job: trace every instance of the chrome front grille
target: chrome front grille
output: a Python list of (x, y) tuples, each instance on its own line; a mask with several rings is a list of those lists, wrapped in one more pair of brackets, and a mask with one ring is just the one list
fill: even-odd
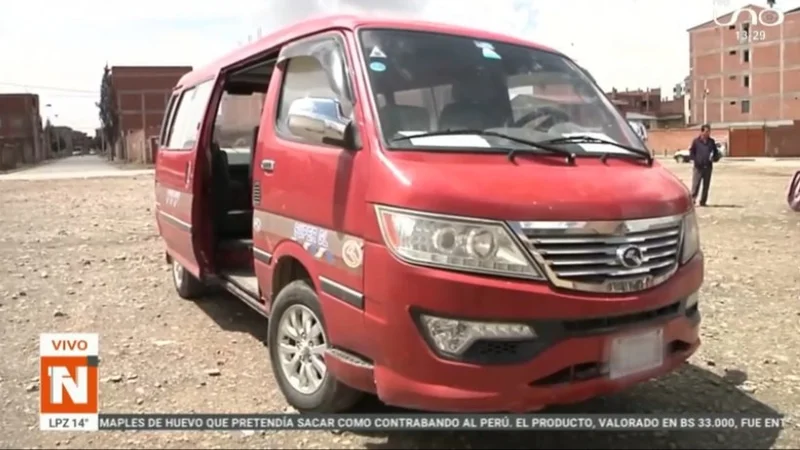
[(516, 222), (511, 225), (551, 282), (558, 287), (581, 291), (608, 293), (619, 293), (641, 291), (662, 283), (674, 273), (677, 267), (682, 235), (682, 215), (648, 219), (621, 221), (572, 222)]

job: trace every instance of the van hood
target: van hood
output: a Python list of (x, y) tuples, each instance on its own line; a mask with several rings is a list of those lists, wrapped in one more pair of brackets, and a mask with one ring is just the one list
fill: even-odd
[(692, 204), (688, 189), (677, 177), (657, 162), (648, 168), (642, 161), (630, 161), (610, 158), (604, 163), (597, 158), (577, 158), (575, 165), (567, 165), (563, 159), (546, 156), (519, 156), (511, 163), (502, 155), (446, 154), (438, 153), (380, 152), (370, 180), (379, 185), (370, 189), (370, 202), (424, 211), (501, 220), (567, 220), (571, 221), (635, 219), (680, 214), (689, 210)]

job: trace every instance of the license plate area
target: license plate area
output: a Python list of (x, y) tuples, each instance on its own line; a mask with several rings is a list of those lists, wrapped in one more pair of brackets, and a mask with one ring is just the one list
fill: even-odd
[(644, 372), (654, 369), (663, 365), (665, 351), (663, 329), (659, 328), (645, 331), (617, 336), (611, 339), (609, 357), (609, 378), (618, 379)]

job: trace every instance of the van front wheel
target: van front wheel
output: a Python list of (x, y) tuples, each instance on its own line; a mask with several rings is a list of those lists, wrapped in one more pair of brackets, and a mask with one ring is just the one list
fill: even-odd
[(171, 263), (172, 266), (171, 271), (174, 284), (179, 296), (185, 299), (193, 299), (198, 297), (204, 292), (204, 287), (202, 283), (189, 272), (176, 260), (173, 257)]
[(345, 411), (357, 403), (362, 394), (337, 380), (328, 370), (325, 361), (325, 352), (328, 347), (328, 342), (324, 320), (316, 293), (307, 281), (299, 280), (286, 285), (276, 297), (270, 316), (268, 332), (268, 346), (272, 369), (280, 389), (289, 404), (300, 412), (313, 413), (333, 413)]

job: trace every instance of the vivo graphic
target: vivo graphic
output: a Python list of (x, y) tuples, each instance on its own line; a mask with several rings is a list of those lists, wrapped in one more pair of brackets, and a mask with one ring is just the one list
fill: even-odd
[(739, 8), (733, 11), (730, 17), (726, 22), (722, 22), (721, 18), (727, 14), (718, 12), (720, 6), (718, 1), (714, 3), (714, 23), (721, 26), (730, 26), (738, 23), (741, 15), (744, 14), (749, 15), (749, 23), (753, 26), (760, 26), (771, 27), (781, 25), (784, 21), (784, 13), (771, 7), (758, 10), (748, 7)]

